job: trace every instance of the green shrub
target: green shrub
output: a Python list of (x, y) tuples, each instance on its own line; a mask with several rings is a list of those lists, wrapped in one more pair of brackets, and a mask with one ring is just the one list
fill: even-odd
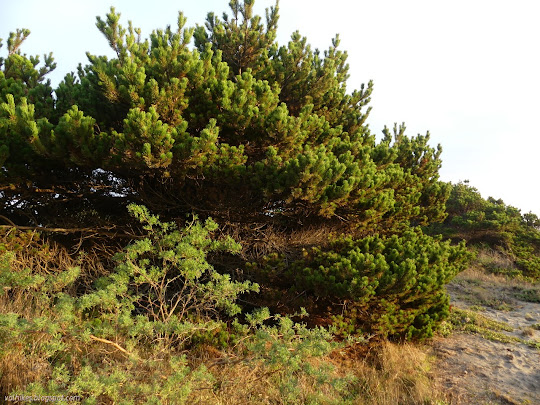
[(211, 385), (211, 378), (203, 367), (191, 368), (180, 354), (184, 348), (183, 344), (204, 331), (225, 330), (222, 320), (240, 313), (240, 307), (234, 302), (241, 293), (258, 290), (256, 283), (232, 281), (229, 276), (218, 274), (206, 259), (208, 253), (214, 251), (238, 252), (240, 246), (230, 238), (214, 239), (212, 235), (218, 225), (210, 219), (201, 224), (195, 217), (185, 228), (179, 229), (172, 223), (163, 223), (141, 206), (131, 205), (128, 210), (143, 224), (147, 236), (132, 243), (114, 257), (118, 265), (109, 275), (99, 278), (91, 291), (81, 295), (71, 294), (71, 285), (77, 281), (82, 271), (78, 267), (52, 272), (37, 265), (13, 271), (17, 251), (6, 245), (0, 255), (0, 297), (9, 299), (8, 295), (24, 294), (34, 300), (33, 312), (28, 313), (22, 305), (17, 312), (1, 311), (0, 316), (0, 365), (9, 362), (15, 357), (23, 364), (41, 363), (42, 374), (31, 374), (17, 381), (6, 374), (0, 377), (6, 395), (56, 395), (60, 392), (81, 396), (85, 404), (118, 401), (122, 403), (184, 403), (190, 394), (192, 385)]
[(429, 227), (430, 233), (441, 233), (448, 237), (464, 239), (471, 245), (486, 247), (500, 252), (505, 256), (511, 259), (511, 265), (504, 268), (489, 265), (485, 266), (486, 270), (497, 273), (501, 273), (511, 277), (516, 277), (534, 280), (540, 278), (540, 233), (537, 216), (532, 213), (521, 214), (519, 209), (505, 204), (502, 200), (493, 198), (483, 199), (477, 189), (462, 183), (454, 184), (447, 203), (448, 216), (443, 225), (439, 224)]
[(283, 269), (281, 273), (293, 283), (295, 289), (308, 292), (333, 302), (340, 300), (347, 305), (345, 314), (334, 318), (341, 330), (351, 332), (358, 328), (384, 336), (429, 337), (438, 323), (448, 315), (448, 298), (443, 288), (457, 273), (464, 269), (470, 257), (463, 243), (457, 246), (423, 234), (419, 227), (407, 231), (400, 237), (372, 236), (357, 240), (350, 237), (337, 238), (327, 249), (314, 248), (310, 251), (304, 251), (304, 257), (287, 267), (282, 265), (278, 256), (268, 257), (265, 269), (276, 278), (276, 269)]
[[(339, 376), (334, 374), (335, 367), (329, 361), (315, 361), (328, 355), (334, 350), (345, 345), (334, 340), (331, 331), (321, 327), (307, 328), (305, 324), (294, 322), (290, 317), (278, 315), (271, 316), (268, 308), (262, 308), (246, 316), (247, 324), (242, 328), (253, 331), (244, 344), (249, 354), (249, 362), (262, 366), (272, 377), (272, 381), (279, 391), (283, 402), (288, 404), (323, 403), (329, 399), (330, 393), (344, 400), (348, 396), (347, 389), (354, 379), (350, 376)], [(307, 384), (314, 384), (317, 388), (318, 395), (311, 394), (308, 398), (302, 388)], [(308, 315), (304, 312), (300, 316)]]
[[(203, 225), (196, 218), (186, 227), (178, 231), (173, 223), (162, 223), (156, 216), (150, 215), (144, 207), (132, 205), (128, 209), (143, 224), (148, 236), (131, 244), (121, 253), (114, 257), (118, 265), (112, 274), (96, 281), (96, 290), (77, 299), (77, 309), (92, 322), (92, 332), (113, 336), (119, 330), (130, 336), (157, 336), (182, 340), (190, 337), (193, 329), (199, 329), (202, 324), (197, 325), (201, 320), (216, 319), (221, 312), (229, 317), (240, 313), (240, 308), (235, 302), (238, 295), (250, 291), (258, 291), (258, 286), (250, 282), (232, 282), (230, 276), (220, 274), (206, 261), (208, 252), (221, 251), (237, 253), (241, 246), (229, 237), (214, 241), (209, 235), (217, 229), (217, 224), (209, 218)], [(210, 322), (207, 327), (217, 327)]]

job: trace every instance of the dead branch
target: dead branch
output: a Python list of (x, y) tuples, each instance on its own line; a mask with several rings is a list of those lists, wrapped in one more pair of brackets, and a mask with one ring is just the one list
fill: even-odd
[(93, 340), (107, 344), (111, 345), (120, 351), (124, 353), (129, 356), (134, 356), (134, 355), (126, 350), (116, 343), (106, 339), (95, 337), (97, 336), (91, 335), (90, 334), (90, 338)]
[(16, 227), (16, 225), (8, 218), (2, 215), (0, 215), (0, 219), (2, 219), (8, 223), (13, 227)]
[(101, 229), (91, 228), (56, 228), (36, 226), (19, 226), (14, 224), (12, 225), (0, 225), (0, 229), (10, 229), (14, 228), (18, 230), (26, 230), (40, 232), (62, 233), (66, 234), (73, 233), (77, 233), (94, 234), (91, 236), (109, 236), (117, 238), (128, 238), (139, 239), (144, 237), (144, 236), (127, 233), (122, 233), (106, 231)]

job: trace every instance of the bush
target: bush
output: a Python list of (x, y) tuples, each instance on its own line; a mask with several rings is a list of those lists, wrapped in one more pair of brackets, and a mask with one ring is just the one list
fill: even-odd
[[(501, 199), (497, 200), (491, 197), (483, 199), (477, 189), (462, 183), (454, 185), (447, 203), (447, 210), (449, 215), (444, 224), (431, 227), (431, 232), (440, 232), (449, 237), (466, 239), (470, 244), (489, 248), (500, 252), (512, 260), (515, 271), (505, 273), (534, 280), (540, 278), (540, 232), (538, 228), (538, 217), (532, 213), (522, 214), (517, 208), (507, 205)], [(487, 270), (491, 270), (488, 266)]]
[[(200, 222), (193, 219), (184, 229), (162, 222), (142, 207), (133, 206), (129, 209), (145, 226), (147, 234), (115, 256), (118, 266), (108, 275), (100, 278), (83, 292), (78, 287), (87, 283), (88, 271), (94, 263), (71, 259), (57, 246), (50, 246), (32, 233), (25, 234), (10, 230), (3, 242), (0, 256), (0, 385), (3, 395), (78, 397), (82, 404), (119, 403), (163, 404), (212, 403), (219, 400), (234, 403), (342, 404), (349, 403), (394, 403), (394, 396), (415, 403), (417, 397), (428, 399), (434, 394), (422, 392), (423, 372), (417, 375), (395, 373), (396, 369), (381, 372), (354, 356), (355, 367), (350, 367), (348, 359), (342, 364), (333, 360), (360, 345), (362, 338), (337, 343), (331, 331), (321, 327), (309, 328), (287, 316), (272, 315), (266, 307), (245, 315), (243, 324), (236, 320), (228, 325), (222, 321), (239, 310), (234, 301), (236, 292), (247, 287), (255, 291), (255, 285), (240, 283), (212, 283), (214, 270), (206, 260), (207, 253), (216, 249), (237, 251), (238, 245), (229, 238), (215, 240), (212, 236), (215, 225), (212, 221)], [(156, 309), (160, 292), (149, 280), (152, 273), (165, 285), (183, 278), (187, 285), (182, 303), (188, 308), (183, 318), (177, 308), (168, 322)], [(221, 339), (234, 340), (234, 344), (220, 352), (208, 344), (223, 346)], [(215, 298), (209, 292), (219, 294), (224, 285), (232, 292)], [(387, 383), (391, 383), (392, 393), (380, 391)], [(189, 274), (196, 276), (191, 280), (201, 285), (189, 285)]]
[[(419, 227), (406, 232), (400, 237), (373, 236), (357, 240), (350, 237), (337, 238), (327, 249), (315, 248), (304, 252), (304, 257), (294, 262), (288, 267), (283, 265), (279, 256), (267, 257), (265, 271), (275, 277), (287, 277), (297, 291), (305, 290), (319, 297), (325, 297), (330, 303), (340, 299), (347, 309), (342, 317), (336, 318), (345, 328), (344, 319), (366, 331), (383, 336), (430, 337), (437, 324), (448, 315), (448, 298), (443, 288), (457, 273), (464, 269), (470, 257), (463, 242), (457, 246), (423, 234)], [(350, 333), (356, 329), (348, 327)], [(276, 274), (276, 269), (282, 270)]]
[(212, 240), (209, 234), (217, 229), (217, 224), (209, 218), (202, 225), (195, 216), (188, 226), (178, 231), (173, 223), (162, 223), (155, 215), (150, 215), (144, 207), (132, 205), (128, 209), (143, 225), (149, 236), (131, 244), (121, 253), (115, 256), (118, 265), (112, 274), (96, 281), (96, 290), (77, 299), (77, 309), (84, 315), (93, 319), (93, 329), (102, 334), (113, 334), (119, 330), (130, 336), (158, 336), (183, 340), (189, 338), (194, 329), (199, 329), (201, 325), (191, 324), (206, 319), (219, 319), (220, 312), (232, 317), (241, 311), (235, 301), (239, 294), (251, 291), (258, 291), (258, 285), (248, 282), (231, 281), (230, 275), (221, 275), (206, 261), (208, 252), (219, 251), (238, 253), (240, 246), (229, 237), (219, 240)]
[(210, 236), (218, 227), (210, 218), (201, 224), (195, 216), (185, 228), (179, 229), (172, 223), (163, 223), (141, 206), (131, 205), (128, 210), (144, 225), (147, 235), (129, 245), (115, 257), (117, 265), (112, 273), (96, 280), (93, 290), (78, 296), (71, 288), (82, 272), (78, 266), (62, 271), (51, 271), (46, 262), (26, 268), (17, 267), (14, 262), (21, 250), (17, 248), (20, 237), (4, 245), (0, 257), (0, 292), (3, 304), (6, 298), (24, 295), (33, 298), (33, 310), (29, 312), (22, 306), (4, 306), (0, 315), (0, 364), (7, 364), (14, 357), (24, 364), (39, 364), (42, 372), (18, 378), (3, 372), (1, 382), (6, 395), (56, 395), (60, 392), (83, 396), (87, 404), (121, 400), (142, 403), (184, 403), (191, 392), (191, 385), (207, 384), (212, 380), (203, 368), (191, 369), (180, 354), (186, 342), (201, 332), (222, 328), (222, 320), (240, 313), (240, 307), (234, 302), (240, 293), (258, 290), (258, 286), (249, 282), (238, 282), (216, 272), (206, 259), (208, 253), (214, 251), (238, 252), (240, 246), (230, 238), (214, 239)]

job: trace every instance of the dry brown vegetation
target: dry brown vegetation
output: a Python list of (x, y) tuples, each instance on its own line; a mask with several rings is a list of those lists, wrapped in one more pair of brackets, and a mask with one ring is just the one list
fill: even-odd
[[(431, 371), (434, 358), (429, 356), (426, 347), (412, 344), (399, 344), (388, 342), (380, 342), (375, 346), (368, 348), (364, 346), (350, 347), (346, 350), (337, 350), (327, 357), (318, 360), (319, 365), (326, 361), (334, 367), (333, 374), (337, 377), (349, 376), (351, 382), (346, 388), (350, 397), (346, 403), (371, 405), (420, 404), (444, 404), (444, 394), (433, 382)], [(220, 360), (224, 354), (211, 347), (201, 348), (194, 360), (199, 361), (209, 366), (215, 380), (213, 389), (203, 389), (195, 391), (190, 399), (195, 403), (227, 405), (256, 404), (289, 404), (279, 389), (279, 382), (276, 378), (276, 373), (264, 366), (232, 361), (221, 365)], [(343, 404), (343, 396), (338, 396), (335, 391), (327, 385), (318, 383), (310, 378), (300, 378), (299, 384), (303, 397), (300, 403), (327, 404)]]

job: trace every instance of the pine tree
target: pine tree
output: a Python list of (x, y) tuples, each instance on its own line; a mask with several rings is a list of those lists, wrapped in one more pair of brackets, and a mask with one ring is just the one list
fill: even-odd
[[(9, 54), (0, 73), (0, 153), (3, 169), (3, 212), (16, 223), (26, 225), (126, 227), (131, 220), (124, 209), (129, 202), (138, 202), (169, 219), (182, 218), (187, 212), (212, 217), (242, 238), (245, 259), (254, 263), (244, 269), (243, 277), (270, 283), (266, 291), (292, 292), (265, 275), (264, 267), (270, 263), (284, 270), (295, 287), (323, 297), (333, 303), (359, 299), (358, 311), (365, 310), (355, 285), (366, 276), (380, 308), (386, 308), (388, 319), (384, 334), (428, 335), (447, 307), (442, 287), (464, 265), (464, 250), (424, 236), (418, 227), (443, 220), (450, 186), (439, 180), (441, 147), (429, 147), (429, 136), (407, 137), (404, 125), (384, 132), (384, 139), (378, 143), (367, 125), (373, 82), (349, 93), (346, 85), (348, 76), (347, 53), (339, 49), (339, 36), (325, 52), (315, 51), (297, 31), (286, 45), (276, 43), (279, 4), (267, 10), (265, 22), (253, 13), (254, 0), (230, 1), (231, 15), (224, 14), (222, 20), (209, 12), (205, 26), (187, 28), (185, 15), (179, 13), (176, 27), (156, 30), (145, 40), (131, 22), (124, 28), (114, 8), (96, 24), (117, 56), (112, 59), (88, 54), (88, 64), (63, 80), (53, 101), (49, 83), (43, 84), (43, 76), (55, 66), (51, 56), (45, 58), (45, 66), (36, 71), (39, 60), (18, 54), (18, 47), (29, 32), (20, 30), (7, 41)], [(328, 278), (321, 257), (338, 254), (333, 262), (347, 261), (355, 245), (369, 245), (371, 240), (388, 247), (365, 251), (380, 261), (382, 268), (364, 261), (342, 275)], [(304, 242), (293, 235), (309, 227), (316, 234), (320, 229), (350, 239), (348, 251), (323, 236), (314, 242)], [(258, 232), (276, 232), (286, 246), (261, 243)], [(385, 294), (388, 283), (395, 285), (391, 301)], [(237, 263), (222, 265), (222, 271), (233, 271)], [(302, 250), (316, 248), (301, 260)], [(395, 281), (405, 272), (408, 281)]]

